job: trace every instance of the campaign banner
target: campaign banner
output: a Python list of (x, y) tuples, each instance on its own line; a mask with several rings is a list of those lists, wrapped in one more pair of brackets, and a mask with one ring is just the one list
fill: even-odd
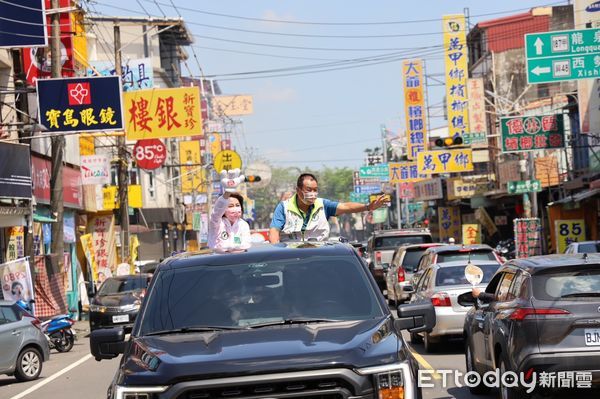
[(5, 300), (12, 300), (16, 301), (21, 300), (27, 302), (34, 299), (34, 288), (30, 271), (28, 257), (15, 260), (0, 265), (0, 279), (2, 286), (2, 292)]
[(83, 132), (124, 130), (123, 123), (120, 76), (110, 77), (65, 78), (36, 80), (38, 98), (39, 120), (48, 133), (63, 132)]
[(45, 7), (44, 0), (20, 0), (14, 3), (7, 1), (0, 2), (0, 15), (2, 15), (2, 19), (0, 19), (0, 48), (9, 48), (46, 47), (48, 44), (48, 37), (46, 28)]
[(82, 184), (87, 185), (91, 185), (100, 184), (98, 185), (110, 184), (110, 161), (108, 155), (87, 155), (81, 157)]
[[(123, 62), (121, 69), (121, 77), (124, 92), (137, 90), (150, 89), (154, 87), (154, 81), (153, 68), (151, 58), (143, 58), (139, 59), (130, 59)], [(92, 61), (89, 63), (90, 67), (87, 72), (89, 76), (94, 76), (97, 72), (101, 76), (117, 76), (116, 69), (112, 61)]]
[(198, 87), (183, 87), (179, 88), (138, 90), (124, 93), (124, 102), (127, 140), (138, 140), (152, 138), (171, 138), (176, 137), (202, 135), (202, 119), (200, 109), (200, 92)]
[(32, 198), (32, 175), (30, 153), (29, 145), (16, 144), (0, 142), (0, 197), (11, 198), (20, 198), (27, 199)]

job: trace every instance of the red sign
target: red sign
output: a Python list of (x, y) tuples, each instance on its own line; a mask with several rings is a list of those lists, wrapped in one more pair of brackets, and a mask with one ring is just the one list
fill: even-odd
[[(26, 74), (26, 79), (29, 84), (34, 85), (37, 79), (51, 78), (51, 53), (49, 45), (48, 47), (38, 47), (23, 49), (23, 67)], [(74, 77), (73, 51), (73, 43), (72, 39), (73, 31), (71, 24), (70, 13), (60, 13), (60, 20), (61, 42), (61, 53), (60, 57), (62, 65), (61, 77)], [(61, 8), (65, 8), (70, 7), (72, 1), (68, 0), (60, 0), (59, 4)], [(48, 37), (51, 38), (51, 21), (49, 15), (47, 19), (48, 33)], [(50, 0), (46, 0), (45, 3), (46, 10), (52, 9)]]
[(146, 139), (142, 140), (139, 140), (134, 147), (133, 154), (137, 164), (141, 169), (150, 170), (157, 169), (163, 165), (166, 159), (166, 146), (158, 139)]
[[(38, 203), (50, 204), (50, 189), (51, 161), (32, 155), (32, 166), (33, 192)], [(77, 208), (82, 208), (83, 204), (83, 199), (81, 175), (80, 171), (76, 169), (68, 167), (63, 167), (63, 202), (66, 207)]]
[(73, 83), (67, 84), (68, 98), (69, 105), (73, 106), (80, 105), (87, 105), (91, 104), (91, 99), (90, 82), (80, 82), (78, 83)]

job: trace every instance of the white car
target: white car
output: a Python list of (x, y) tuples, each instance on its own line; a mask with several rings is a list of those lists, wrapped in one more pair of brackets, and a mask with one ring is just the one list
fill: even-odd
[(574, 242), (568, 245), (567, 250), (566, 248), (565, 254), (593, 253), (600, 253), (600, 241), (585, 241), (583, 242)]

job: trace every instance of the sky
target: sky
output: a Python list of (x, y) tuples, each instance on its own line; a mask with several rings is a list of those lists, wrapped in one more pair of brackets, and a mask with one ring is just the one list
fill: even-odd
[[(253, 96), (254, 114), (240, 118), (243, 123), (237, 127), (233, 139), (235, 147), (245, 160), (264, 160), (276, 166), (320, 169), (325, 166), (357, 168), (363, 164), (366, 148), (381, 147), (381, 125), (398, 135), (404, 132), (403, 102), (401, 64), (403, 59), (420, 58), (425, 60), (428, 83), (427, 97), (430, 108), (430, 128), (446, 126), (441, 106), (444, 99), (442, 45), (442, 16), (449, 14), (468, 13), (470, 27), (479, 22), (524, 12), (535, 6), (565, 5), (568, 1), (492, 0), (377, 0), (366, 2), (351, 0), (253, 0), (222, 0), (209, 2), (194, 0), (131, 0), (125, 3), (118, 0), (95, 0), (91, 8), (105, 15), (182, 16), (195, 38), (194, 49), (188, 48), (188, 67), (196, 75), (214, 76), (224, 94), (248, 94)], [(265, 74), (243, 74), (249, 72), (279, 70)], [(313, 73), (325, 69), (334, 70)]]

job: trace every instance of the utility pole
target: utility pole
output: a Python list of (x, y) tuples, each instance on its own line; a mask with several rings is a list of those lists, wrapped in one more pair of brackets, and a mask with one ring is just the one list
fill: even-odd
[[(118, 145), (118, 173), (119, 177), (118, 198), (119, 203), (121, 228), (121, 262), (126, 262), (129, 258), (129, 216), (128, 193), (128, 155), (126, 143), (126, 135), (117, 137)], [(116, 75), (121, 76), (122, 74), (121, 48), (120, 27), (118, 21), (114, 23), (114, 39), (115, 61)]]
[[(59, 270), (63, 270), (64, 256), (64, 214), (63, 191), (63, 179), (62, 170), (63, 156), (65, 145), (65, 137), (60, 135), (51, 138), (51, 176), (50, 180), (51, 194), (50, 202), (51, 208), (51, 215), (56, 221), (52, 229), (51, 236), (51, 253), (56, 256)], [(51, 6), (54, 11), (51, 15), (51, 78), (60, 78), (62, 66), (61, 61), (61, 46), (60, 13), (55, 11), (60, 8), (59, 0), (51, 0)]]

